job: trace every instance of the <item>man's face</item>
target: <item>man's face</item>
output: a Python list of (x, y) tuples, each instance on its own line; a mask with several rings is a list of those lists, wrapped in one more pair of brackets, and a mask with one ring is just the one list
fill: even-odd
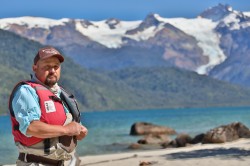
[(57, 57), (51, 57), (49, 58), (43, 59), (38, 61), (36, 65), (33, 65), (33, 70), (36, 76), (41, 82), (50, 87), (52, 87), (60, 78), (60, 73), (61, 69), (60, 62)]

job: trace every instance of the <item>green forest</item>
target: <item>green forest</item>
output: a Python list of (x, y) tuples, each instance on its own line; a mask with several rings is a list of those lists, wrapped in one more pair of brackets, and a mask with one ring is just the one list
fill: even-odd
[[(75, 95), (82, 111), (128, 110), (149, 109), (181, 108), (186, 107), (209, 107), (232, 106), (246, 106), (250, 105), (250, 90), (248, 89), (217, 80), (211, 78), (203, 75), (199, 75), (194, 72), (187, 71), (175, 68), (168, 68), (164, 67), (154, 68), (132, 68), (115, 71), (94, 71), (88, 70), (78, 65), (65, 55), (65, 61), (62, 65), (62, 70), (60, 84), (65, 89)], [(39, 43), (26, 39), (7, 31), (0, 30), (0, 94), (0, 114), (8, 114), (8, 102), (9, 96), (15, 84), (21, 80), (29, 79), (32, 72), (33, 59), (38, 49), (43, 46)]]

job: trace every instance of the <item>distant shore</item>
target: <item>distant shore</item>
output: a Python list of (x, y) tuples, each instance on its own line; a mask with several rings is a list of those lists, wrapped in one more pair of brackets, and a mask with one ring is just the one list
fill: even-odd
[(236, 141), (219, 144), (199, 144), (181, 148), (172, 148), (168, 149), (154, 150), (135, 152), (112, 154), (85, 156), (80, 157), (81, 161), (81, 166), (146, 166), (150, 165), (157, 166), (165, 166), (169, 165), (174, 166), (191, 166), (195, 165), (206, 166), (216, 165), (223, 166), (249, 166), (250, 160), (250, 139), (240, 139)]

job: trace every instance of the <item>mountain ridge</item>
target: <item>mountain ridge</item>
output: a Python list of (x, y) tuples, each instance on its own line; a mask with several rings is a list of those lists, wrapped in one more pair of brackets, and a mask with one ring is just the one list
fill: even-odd
[[(196, 41), (202, 43), (195, 46), (201, 48), (204, 53), (200, 52), (194, 54), (199, 54), (199, 58), (209, 57), (210, 54), (207, 48), (207, 42), (214, 43), (212, 46), (217, 48), (212, 52), (216, 52), (212, 57), (217, 57), (224, 56), (219, 46), (218, 39), (213, 33), (213, 29), (217, 24), (205, 18), (186, 19), (182, 18), (177, 18), (165, 19), (156, 14), (150, 14), (142, 21), (123, 21), (115, 19), (110, 19), (99, 21), (94, 21), (75, 19), (68, 19), (54, 20), (48, 19), (46, 24), (45, 18), (36, 18), (28, 17), (16, 18), (14, 22), (13, 19), (8, 20), (0, 19), (0, 27), (6, 30), (9, 30), (25, 37), (36, 40), (43, 44), (54, 44), (58, 47), (66, 47), (65, 49), (68, 55), (76, 56), (85, 56), (79, 53), (89, 48), (93, 47), (93, 52), (96, 47), (107, 50), (118, 49), (129, 44), (135, 47), (139, 47), (137, 45), (153, 38), (158, 32), (163, 30), (166, 26), (171, 25), (184, 32), (186, 36), (192, 36)], [(207, 70), (223, 61), (223, 57), (216, 60), (210, 60), (213, 61), (217, 61), (210, 64), (207, 62), (198, 66), (194, 65), (187, 69), (194, 71), (198, 71), (198, 73), (203, 74), (207, 73)], [(175, 48), (172, 45), (171, 48), (163, 46), (173, 41), (164, 41), (158, 40), (157, 42), (161, 44), (162, 49), (169, 49), (176, 54)], [(197, 37), (197, 35), (202, 33), (210, 33), (210, 36), (214, 36), (212, 40), (207, 41), (202, 37)], [(67, 49), (67, 45), (70, 48), (72, 44), (79, 48), (79, 50), (76, 54), (71, 48)], [(43, 38), (36, 37), (37, 31), (43, 34)], [(169, 29), (169, 33), (174, 33), (178, 36), (178, 32)], [(185, 28), (192, 24), (192, 25), (196, 24), (196, 28)], [(161, 59), (164, 63), (169, 65), (168, 61), (164, 58)], [(176, 61), (175, 57), (170, 54), (171, 60)], [(204, 30), (199, 33), (199, 28), (207, 29), (205, 32)], [(112, 28), (110, 28), (110, 23), (112, 21), (116, 23), (112, 24)], [(164, 55), (160, 54), (159, 56), (165, 57), (169, 52)], [(111, 59), (116, 55), (110, 54)], [(158, 45), (156, 42), (150, 44)], [(13, 26), (19, 26), (19, 29)], [(13, 22), (15, 24), (7, 24)], [(63, 36), (58, 34), (58, 33), (63, 34)], [(170, 37), (174, 39), (174, 36)], [(73, 38), (73, 41), (69, 40)], [(115, 63), (119, 63), (117, 60)], [(87, 64), (83, 64), (87, 67)], [(94, 54), (99, 54), (98, 52)], [(179, 65), (178, 67), (183, 67)]]
[(176, 67), (196, 72), (201, 75), (205, 74), (217, 79), (245, 86), (250, 87), (250, 74), (247, 73), (248, 67), (244, 62), (248, 59), (250, 47), (249, 40), (246, 36), (249, 35), (250, 23), (250, 18), (247, 12), (235, 11), (231, 6), (221, 4), (207, 9), (195, 18), (163, 18), (157, 14), (149, 14), (144, 20), (130, 21), (124, 21), (113, 18), (99, 21), (92, 21), (81, 19), (63, 19), (57, 20), (41, 18), (27, 17), (7, 19), (0, 19), (0, 28), (13, 32), (29, 39), (37, 41), (45, 45), (53, 45), (64, 51), (66, 55), (73, 59), (75, 63), (79, 64), (85, 68), (97, 71), (107, 70), (112, 71), (133, 67), (155, 67), (159, 66), (172, 67)]

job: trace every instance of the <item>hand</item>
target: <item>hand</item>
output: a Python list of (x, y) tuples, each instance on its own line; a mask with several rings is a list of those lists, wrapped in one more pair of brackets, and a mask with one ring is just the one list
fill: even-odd
[(82, 129), (79, 135), (76, 135), (77, 140), (81, 140), (87, 136), (88, 132), (87, 128), (83, 126), (82, 125)]
[(75, 136), (80, 135), (81, 132), (84, 131), (83, 126), (80, 124), (76, 122), (72, 122), (70, 123), (65, 126), (64, 126), (66, 131), (65, 135), (71, 136)]

